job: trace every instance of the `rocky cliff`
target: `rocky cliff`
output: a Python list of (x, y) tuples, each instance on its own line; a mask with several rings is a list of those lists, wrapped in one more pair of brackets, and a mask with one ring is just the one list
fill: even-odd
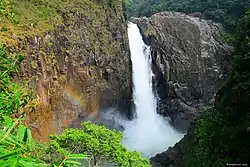
[(249, 123), (250, 117), (249, 113), (250, 109), (249, 97), (250, 93), (249, 92), (250, 88), (249, 79), (250, 47), (248, 38), (250, 34), (250, 14), (248, 11), (241, 21), (238, 26), (237, 34), (235, 34), (234, 49), (231, 55), (231, 68), (226, 82), (217, 93), (213, 107), (202, 112), (194, 123), (192, 123), (187, 133), (181, 141), (177, 143), (174, 147), (170, 148), (165, 152), (157, 155), (150, 160), (154, 167), (182, 167), (205, 166), (209, 167), (220, 166), (230, 166), (230, 164), (236, 164), (240, 166), (248, 166), (250, 163), (250, 142)]
[[(19, 77), (22, 80), (28, 80), (37, 98), (33, 102), (35, 111), (30, 113), (26, 123), (32, 128), (34, 135), (37, 139), (46, 140), (50, 133), (60, 132), (66, 127), (77, 127), (85, 119), (98, 119), (100, 109), (111, 107), (119, 108), (126, 117), (130, 117), (131, 82), (131, 64), (129, 56), (129, 48), (128, 44), (126, 20), (123, 7), (123, 0), (114, 1), (104, 1), (72, 0), (74, 1), (60, 2), (61, 8), (56, 8), (56, 16), (44, 23), (51, 27), (49, 31), (45, 32), (20, 39), (17, 32), (11, 35), (6, 41), (16, 41), (19, 49), (24, 51), (25, 59), (22, 64)], [(48, 4), (44, 4), (48, 9), (53, 8)], [(24, 3), (20, 5), (28, 5)]]
[(167, 12), (163, 12), (154, 15), (149, 18), (144, 17), (140, 18), (132, 18), (133, 22), (137, 23), (141, 31), (144, 40), (147, 45), (151, 46), (152, 51), (152, 68), (155, 75), (154, 78), (154, 88), (159, 100), (158, 101), (158, 112), (163, 115), (171, 117), (171, 123), (179, 130), (185, 132), (188, 128), (190, 123), (196, 116), (201, 109), (212, 104), (216, 92), (224, 82), (227, 76), (228, 68), (228, 55), (230, 51), (229, 47), (223, 43), (220, 32), (219, 26), (209, 21), (179, 13)]

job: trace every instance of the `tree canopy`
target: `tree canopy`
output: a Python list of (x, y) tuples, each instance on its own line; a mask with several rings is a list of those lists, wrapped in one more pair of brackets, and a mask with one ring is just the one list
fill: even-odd
[(200, 12), (203, 18), (206, 19), (212, 20), (216, 22), (222, 23), (228, 32), (235, 32), (237, 20), (244, 14), (246, 7), (250, 5), (249, 0), (127, 0), (127, 12), (129, 17), (134, 16), (138, 17), (145, 16), (150, 16), (158, 12), (167, 11), (173, 11), (186, 13), (188, 14), (193, 13)]

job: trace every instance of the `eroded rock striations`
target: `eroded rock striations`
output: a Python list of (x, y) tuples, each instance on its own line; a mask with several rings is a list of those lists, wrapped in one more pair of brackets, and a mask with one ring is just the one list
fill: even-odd
[(171, 117), (171, 122), (176, 129), (186, 132), (191, 122), (197, 115), (201, 109), (212, 104), (214, 100), (215, 93), (226, 80), (228, 69), (228, 56), (231, 49), (223, 43), (220, 32), (219, 26), (209, 21), (179, 13), (171, 12), (164, 12), (153, 15), (149, 18), (144, 17), (140, 18), (132, 18), (131, 20), (138, 24), (146, 44), (152, 47), (152, 68), (155, 75), (154, 78), (154, 88), (158, 97), (158, 112), (163, 115)]
[(28, 121), (37, 139), (47, 140), (48, 134), (62, 131), (67, 126), (78, 127), (82, 121), (87, 118), (90, 119), (97, 116), (100, 109), (113, 106), (121, 109), (126, 116), (130, 117), (131, 87), (131, 62), (130, 62), (126, 20), (124, 13), (123, 0), (107, 3), (101, 2), (97, 0), (91, 2), (86, 0), (75, 4), (73, 2), (59, 14), (63, 21), (54, 22), (55, 26), (54, 30), (47, 33), (45, 35), (37, 36), (21, 44), (25, 51), (26, 58), (22, 64), (20, 77), (29, 79), (32, 86), (36, 91), (37, 96), (36, 107), (36, 112), (30, 114)]

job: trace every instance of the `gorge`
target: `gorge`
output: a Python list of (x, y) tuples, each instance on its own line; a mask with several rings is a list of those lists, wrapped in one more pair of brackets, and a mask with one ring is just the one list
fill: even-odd
[[(0, 7), (0, 167), (49, 166), (59, 167), (74, 166), (94, 167), (101, 166), (140, 167), (221, 167), (227, 164), (250, 164), (250, 134), (249, 113), (250, 105), (249, 63), (250, 11), (246, 11), (249, 4), (248, 0), (241, 1), (219, 0), (203, 1), (181, 0), (175, 1), (151, 0), (24, 0), (0, 0)], [(225, 34), (223, 26), (229, 30), (236, 34)], [(239, 26), (236, 30), (236, 22), (239, 18)], [(203, 18), (212, 18), (212, 22)], [(226, 18), (234, 18), (231, 20), (222, 20)], [(182, 11), (186, 14), (172, 11)]]

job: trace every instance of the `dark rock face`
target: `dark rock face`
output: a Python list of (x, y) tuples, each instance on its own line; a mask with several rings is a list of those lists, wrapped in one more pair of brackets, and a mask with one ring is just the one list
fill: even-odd
[(150, 163), (152, 164), (152, 167), (183, 167), (183, 163), (184, 153), (188, 152), (188, 144), (190, 141), (191, 139), (193, 142), (192, 136), (189, 134), (193, 134), (195, 123), (195, 121), (190, 124), (190, 127), (187, 134), (177, 143), (172, 147), (168, 147), (170, 148), (166, 151), (162, 153), (160, 153), (150, 159)]
[[(54, 24), (55, 29), (44, 35), (37, 36), (33, 38), (23, 42), (22, 47), (25, 52), (26, 58), (22, 64), (20, 76), (22, 79), (30, 79), (31, 87), (36, 90), (37, 98), (37, 111), (29, 117), (28, 122), (32, 122), (37, 129), (32, 129), (37, 139), (46, 140), (42, 137), (47, 137), (49, 133), (61, 132), (66, 127), (79, 127), (81, 122), (86, 119), (99, 117), (101, 109), (113, 106), (119, 109), (125, 117), (131, 118), (130, 106), (132, 101), (132, 92), (131, 65), (127, 33), (127, 22), (124, 14), (123, 1), (119, 0), (114, 2), (110, 5), (99, 1), (94, 1), (90, 3), (83, 1), (79, 4), (75, 4), (61, 11), (61, 20)], [(46, 113), (43, 108), (46, 108)]]
[(149, 18), (144, 17), (140, 18), (132, 18), (131, 20), (138, 24), (146, 44), (151, 46), (152, 50), (152, 69), (155, 75), (153, 79), (154, 89), (158, 97), (158, 112), (163, 115), (170, 116), (173, 126), (177, 129), (183, 132), (186, 132), (190, 123), (198, 114), (201, 109), (212, 104), (214, 100), (215, 93), (226, 80), (228, 69), (228, 56), (231, 48), (224, 44), (220, 37), (220, 31), (218, 26), (209, 21), (179, 13), (168, 12), (164, 12), (153, 15)]
[(174, 147), (168, 147), (170, 148), (166, 151), (162, 153), (158, 154), (150, 159), (150, 164), (151, 162), (152, 167), (183, 167), (183, 159), (184, 145), (186, 144), (187, 136), (188, 135), (185, 135), (182, 140), (181, 140), (177, 143), (176, 143)]
[(180, 160), (182, 156), (181, 151), (179, 146), (175, 146), (175, 148), (169, 148), (167, 151), (160, 154), (158, 154), (154, 157), (151, 159), (150, 160), (153, 167), (180, 167), (181, 165)]

